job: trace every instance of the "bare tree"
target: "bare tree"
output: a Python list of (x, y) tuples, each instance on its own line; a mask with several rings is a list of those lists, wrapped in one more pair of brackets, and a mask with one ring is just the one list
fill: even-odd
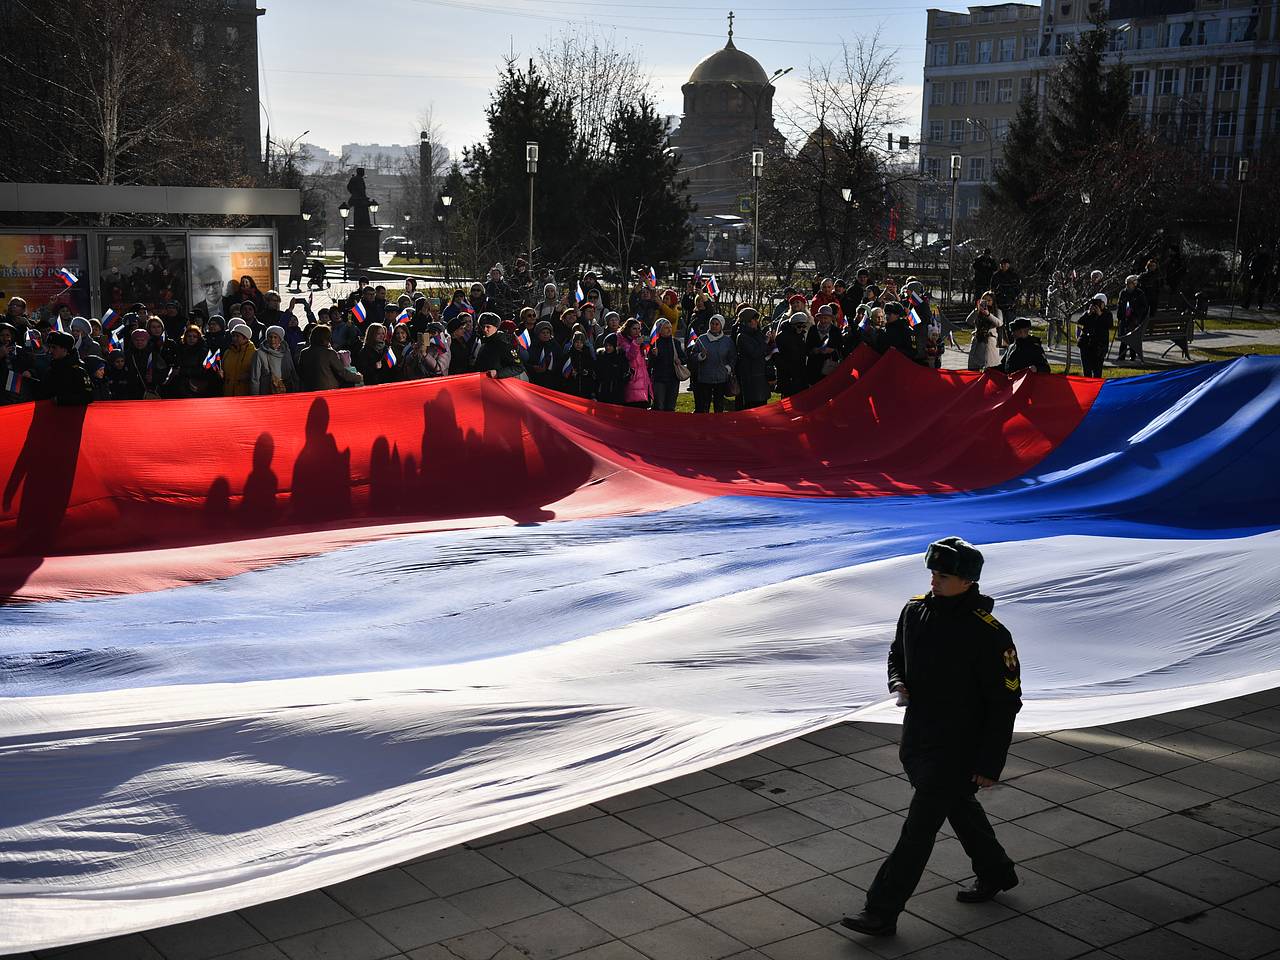
[(652, 77), (644, 71), (636, 50), (618, 47), (613, 31), (605, 32), (593, 26), (583, 26), (560, 33), (538, 51), (538, 63), (553, 97), (572, 105), (579, 144), (590, 159), (599, 159), (607, 149), (609, 126), (623, 104), (634, 106), (646, 98), (651, 100)]

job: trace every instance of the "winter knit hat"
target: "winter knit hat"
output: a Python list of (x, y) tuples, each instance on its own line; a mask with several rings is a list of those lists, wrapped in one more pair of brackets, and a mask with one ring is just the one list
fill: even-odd
[(554, 333), (554, 329), (552, 325), (549, 321), (543, 320), (537, 322), (534, 327), (534, 334), (538, 335), (545, 329), (550, 332)]
[(229, 331), (229, 335), (233, 335), (239, 333), (251, 340), (252, 338), (252, 330), (248, 325), (242, 322), (237, 322), (232, 325)]
[(268, 339), (273, 333), (279, 336), (283, 342), (285, 335), (285, 330), (280, 326), (274, 325), (269, 327), (265, 330), (262, 338), (264, 343), (266, 343)]
[(1109, 299), (1105, 293), (1104, 293), (1096, 293), (1090, 300), (1101, 303), (1105, 307)]

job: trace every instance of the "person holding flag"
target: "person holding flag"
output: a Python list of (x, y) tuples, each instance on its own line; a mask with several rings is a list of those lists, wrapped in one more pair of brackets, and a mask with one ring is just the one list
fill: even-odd
[(169, 397), (186, 399), (191, 398), (219, 396), (222, 390), (221, 351), (208, 345), (199, 326), (192, 324), (184, 330), (175, 354), (175, 367), (166, 392)]
[(697, 372), (692, 387), (696, 413), (719, 412), (725, 412), (731, 383), (736, 378), (737, 349), (733, 339), (725, 334), (725, 318), (719, 313), (710, 318), (707, 332), (693, 340), (694, 349), (690, 351), (691, 360), (696, 354), (697, 362)]
[(672, 323), (664, 319), (658, 319), (649, 339), (648, 364), (652, 382), (653, 402), (652, 410), (674, 412), (681, 382), (691, 377), (686, 362), (686, 353), (680, 342), (674, 337)]
[(0, 406), (22, 401), (24, 378), (23, 373), (26, 368), (23, 353), (24, 347), (18, 342), (17, 329), (11, 322), (0, 322), (0, 378), (3, 382), (3, 387), (0, 391)]
[(354, 360), (354, 364), (361, 375), (366, 386), (378, 385), (395, 381), (394, 369), (388, 362), (387, 356), (389, 341), (386, 327), (380, 323), (371, 323), (366, 330), (362, 346)]
[(618, 351), (625, 357), (629, 370), (623, 389), (623, 402), (626, 406), (648, 409), (653, 398), (652, 382), (646, 360), (640, 322), (634, 318), (630, 318), (623, 324), (621, 333), (618, 339)]
[(768, 402), (770, 394), (768, 354), (771, 347), (770, 340), (761, 329), (761, 315), (755, 308), (747, 307), (738, 312), (738, 332), (735, 342), (737, 358), (735, 368), (739, 386), (738, 409), (743, 410), (764, 405)]
[(529, 350), (528, 374), (531, 382), (549, 389), (557, 390), (561, 389), (561, 352), (554, 338), (554, 330), (551, 323), (546, 321), (539, 321), (534, 327), (534, 340)]
[(285, 340), (285, 332), (282, 326), (272, 325), (265, 330), (253, 360), (250, 377), (250, 394), (255, 395), (266, 395), (297, 392), (301, 385), (292, 358), (292, 354)]
[(814, 385), (837, 368), (841, 359), (841, 334), (834, 321), (838, 305), (830, 301), (819, 306), (814, 325), (809, 330), (806, 337), (806, 374), (809, 385)]
[(563, 381), (561, 389), (576, 396), (589, 399), (595, 397), (595, 356), (589, 345), (584, 331), (576, 330), (573, 334), (568, 348), (565, 352), (561, 370)]
[(513, 377), (528, 379), (512, 336), (500, 328), (502, 322), (498, 314), (487, 311), (479, 315), (477, 322), (479, 333), (479, 346), (475, 362), (475, 372), (486, 372), (492, 378), (501, 379)]

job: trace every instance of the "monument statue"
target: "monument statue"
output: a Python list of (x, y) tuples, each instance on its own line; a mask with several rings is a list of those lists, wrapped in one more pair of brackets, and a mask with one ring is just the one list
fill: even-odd
[(369, 198), (365, 178), (365, 168), (357, 167), (354, 174), (348, 181), (347, 188), (349, 195), (349, 206), (352, 213), (352, 227), (356, 229), (372, 227), (369, 208), (373, 201)]

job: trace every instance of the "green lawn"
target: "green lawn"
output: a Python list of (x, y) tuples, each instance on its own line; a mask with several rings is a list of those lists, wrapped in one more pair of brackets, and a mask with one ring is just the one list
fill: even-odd
[(1264, 355), (1280, 355), (1280, 345), (1276, 344), (1243, 344), (1218, 347), (1195, 347), (1194, 350), (1212, 360), (1233, 359), (1237, 357), (1253, 354)]
[(1275, 322), (1239, 319), (1230, 320), (1226, 318), (1210, 317), (1206, 319), (1205, 330), (1274, 330), (1280, 327), (1280, 322)]

